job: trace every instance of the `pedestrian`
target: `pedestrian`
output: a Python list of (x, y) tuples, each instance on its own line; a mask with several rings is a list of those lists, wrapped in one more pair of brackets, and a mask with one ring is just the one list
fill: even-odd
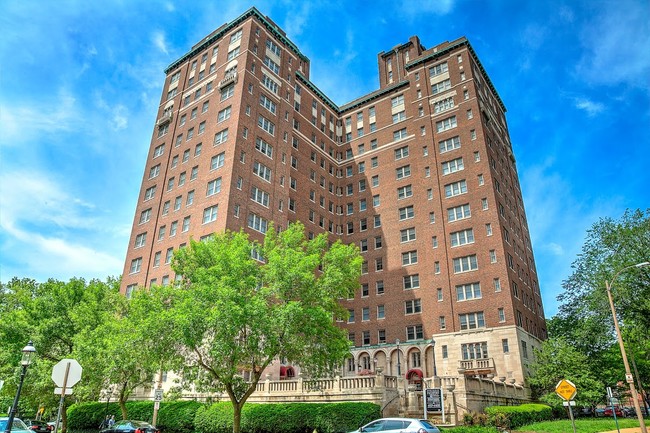
[(102, 421), (99, 427), (100, 430), (107, 428), (108, 428), (109, 425), (110, 415), (106, 415), (104, 419)]
[(115, 423), (115, 416), (113, 415), (111, 415), (111, 417), (108, 422), (108, 425), (110, 429)]

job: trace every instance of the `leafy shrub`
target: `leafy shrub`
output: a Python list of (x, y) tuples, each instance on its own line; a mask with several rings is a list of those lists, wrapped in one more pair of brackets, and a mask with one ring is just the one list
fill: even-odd
[[(247, 433), (312, 433), (315, 429), (320, 433), (341, 433), (353, 430), (370, 421), (380, 417), (380, 408), (376, 404), (368, 403), (334, 403), (328, 404), (306, 403), (289, 403), (285, 404), (246, 404), (242, 410), (241, 431)], [(196, 414), (195, 425), (196, 431), (202, 433), (228, 433), (232, 431), (233, 410), (230, 402), (221, 402), (199, 409)]]
[(485, 411), (490, 420), (490, 424), (496, 426), (502, 426), (510, 428), (516, 428), (528, 424), (553, 419), (553, 415), (551, 407), (541, 404), (523, 404), (518, 406), (495, 406), (487, 407)]
[[(123, 418), (118, 403), (110, 403), (107, 407), (106, 403), (96, 402), (74, 404), (67, 409), (68, 428), (75, 431), (86, 430), (97, 430), (107, 414), (114, 415), (117, 420)], [(185, 433), (194, 429), (194, 421), (196, 410), (204, 404), (192, 401), (178, 401), (174, 402), (161, 402), (156, 426), (167, 432), (172, 433)], [(131, 401), (126, 403), (128, 418), (148, 422), (152, 422), (154, 401)]]

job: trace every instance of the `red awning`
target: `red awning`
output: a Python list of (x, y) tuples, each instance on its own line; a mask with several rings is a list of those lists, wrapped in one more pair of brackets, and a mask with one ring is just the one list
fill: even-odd
[(406, 378), (410, 380), (413, 376), (417, 376), (420, 380), (421, 379), (423, 378), (423, 374), (421, 370), (417, 369), (412, 369), (408, 371), (406, 375)]

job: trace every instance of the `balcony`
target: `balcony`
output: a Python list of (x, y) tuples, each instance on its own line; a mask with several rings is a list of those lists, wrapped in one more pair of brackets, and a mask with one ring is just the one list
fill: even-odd
[(459, 361), (459, 365), (458, 372), (467, 376), (494, 374), (496, 374), (496, 369), (493, 358), (486, 358), (484, 359), (477, 359), (463, 360)]
[(218, 86), (220, 89), (232, 83), (236, 83), (237, 81), (237, 72), (232, 72), (228, 74), (219, 82)]
[(162, 113), (164, 114), (157, 120), (157, 126), (162, 126), (166, 124), (167, 123), (171, 122), (171, 121), (173, 117), (173, 112), (169, 111), (169, 112)]

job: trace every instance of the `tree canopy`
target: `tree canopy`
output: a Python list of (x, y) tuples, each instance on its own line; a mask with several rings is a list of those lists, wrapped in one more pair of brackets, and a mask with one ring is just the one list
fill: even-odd
[[(276, 360), (283, 359), (299, 365), (303, 373), (320, 377), (333, 373), (349, 353), (347, 334), (334, 321), (347, 315), (337, 301), (349, 296), (358, 285), (361, 263), (357, 247), (337, 241), (330, 246), (325, 233), (310, 240), (305, 237), (303, 225), (295, 223), (279, 234), (273, 228), (267, 232), (263, 244), (252, 241), (242, 232), (219, 234), (201, 242), (192, 241), (189, 246), (176, 252), (172, 264), (174, 271), (183, 277), (176, 287), (153, 287), (150, 295), (159, 301), (159, 324), (176, 344), (176, 365), (185, 380), (191, 379), (198, 390), (225, 392), (234, 406), (234, 433), (239, 432), (241, 409), (248, 398), (254, 391), (264, 369)], [(246, 382), (242, 376), (244, 370), (249, 375)]]

